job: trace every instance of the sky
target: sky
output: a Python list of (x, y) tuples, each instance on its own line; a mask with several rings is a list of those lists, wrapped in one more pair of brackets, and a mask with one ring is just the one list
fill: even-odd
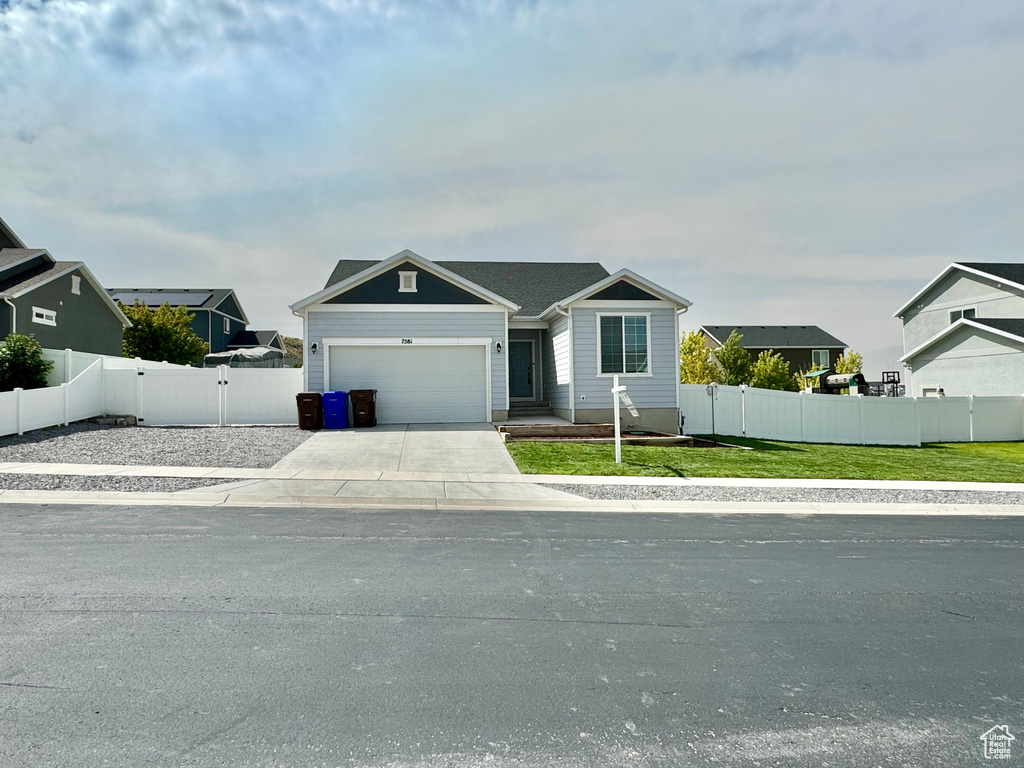
[(253, 326), (298, 335), (302, 325), (287, 306), (322, 288), (337, 258), (379, 259), (408, 248), (430, 259), (599, 261), (612, 272), (626, 266), (694, 302), (682, 327), (706, 324), (818, 324), (864, 355), (869, 379), (895, 367), (902, 348), (901, 326), (891, 313), (951, 261), (1024, 261), (1024, 8), (1020, 0), (973, 3), (926, 0), (609, 1), (605, 0), (0, 0), (0, 215), (29, 246), (46, 248), (59, 260), (84, 260), (107, 287), (235, 287)]

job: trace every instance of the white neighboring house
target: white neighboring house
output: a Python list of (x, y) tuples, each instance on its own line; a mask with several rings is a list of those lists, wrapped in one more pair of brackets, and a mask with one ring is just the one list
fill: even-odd
[(316, 391), (376, 389), (378, 423), (505, 422), (510, 414), (541, 411), (577, 423), (606, 423), (612, 419), (611, 376), (620, 374), (641, 414), (635, 426), (675, 434), (679, 424), (679, 316), (691, 302), (626, 269), (612, 274), (596, 263), (430, 261), (407, 249), (381, 262), (340, 260), (323, 290), (291, 305), (303, 320), (305, 388)]
[(893, 314), (903, 321), (904, 355), (900, 359), (911, 372), (906, 394), (916, 396), (995, 396), (1024, 394), (1024, 263), (951, 263)]

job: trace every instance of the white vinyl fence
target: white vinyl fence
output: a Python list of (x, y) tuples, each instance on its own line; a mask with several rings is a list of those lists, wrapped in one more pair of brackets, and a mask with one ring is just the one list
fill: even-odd
[(209, 369), (195, 368), (122, 358), (59, 352), (62, 359), (61, 379), (69, 372), (76, 374), (69, 381), (41, 389), (0, 392), (0, 435), (16, 434), (107, 414), (135, 414), (144, 425), (202, 425), (297, 424), (296, 394), (302, 390), (302, 369), (235, 369), (225, 366)]
[(43, 349), (43, 358), (55, 363), (48, 377), (48, 384), (53, 387), (70, 382), (93, 363), (101, 358), (105, 361), (104, 365), (105, 369), (128, 369), (135, 370), (139, 368), (182, 369), (191, 367), (165, 362), (159, 362), (144, 360), (140, 358), (130, 358), (110, 356), (76, 351), (69, 349), (61, 350)]
[(744, 387), (719, 386), (714, 397), (708, 394), (708, 388), (702, 385), (680, 385), (680, 406), (687, 434), (716, 434), (797, 442), (879, 445), (919, 445), (923, 442), (1024, 441), (1024, 397), (892, 398), (795, 393)]

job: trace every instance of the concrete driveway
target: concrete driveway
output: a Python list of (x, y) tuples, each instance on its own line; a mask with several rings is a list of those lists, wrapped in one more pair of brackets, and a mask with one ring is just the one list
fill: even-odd
[(489, 423), (470, 423), (466, 424), (419, 424), (383, 425), (368, 429), (321, 430), (277, 463), (275, 468), (344, 471), (384, 471), (491, 474), (517, 474), (518, 470), (494, 427)]

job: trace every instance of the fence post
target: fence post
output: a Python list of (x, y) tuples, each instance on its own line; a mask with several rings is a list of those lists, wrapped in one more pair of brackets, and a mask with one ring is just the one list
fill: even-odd
[(740, 385), (741, 405), (741, 433), (745, 438), (747, 433), (746, 426), (746, 420), (745, 401), (746, 387), (745, 383)]
[(916, 437), (918, 446), (922, 445), (921, 434), (922, 430), (920, 413), (918, 403), (918, 399), (915, 395), (912, 399), (914, 404), (914, 415), (917, 427), (916, 430)]
[(974, 443), (974, 394), (968, 396), (969, 402), (969, 441)]
[(140, 364), (140, 358), (136, 358), (135, 404), (135, 415), (138, 421), (145, 421), (142, 413), (143, 399), (143, 381), (144, 371)]
[(22, 398), (23, 388), (18, 387), (13, 390), (16, 397), (16, 419), (17, 433), (19, 436), (23, 434), (23, 425)]
[(863, 445), (867, 444), (865, 433), (865, 422), (864, 411), (865, 405), (864, 396), (858, 392), (857, 396), (859, 403), (859, 410), (860, 444)]
[(219, 425), (223, 427), (228, 424), (228, 395), (227, 391), (228, 377), (228, 366), (222, 365), (218, 367), (218, 380), (220, 396), (219, 401), (220, 408), (219, 421)]
[(99, 369), (100, 377), (100, 413), (101, 415), (106, 413), (105, 387), (105, 382), (106, 378), (105, 373), (105, 357), (99, 357), (100, 365)]
[(72, 374), (72, 350), (69, 348), (64, 348), (64, 374), (63, 378), (65, 383), (71, 381), (74, 377)]
[(62, 393), (63, 415), (62, 426), (67, 426), (69, 422), (69, 388), (68, 383), (65, 382), (60, 385)]
[(805, 395), (808, 394), (804, 391), (800, 391), (800, 442), (806, 442), (805, 433), (805, 411), (806, 399)]

